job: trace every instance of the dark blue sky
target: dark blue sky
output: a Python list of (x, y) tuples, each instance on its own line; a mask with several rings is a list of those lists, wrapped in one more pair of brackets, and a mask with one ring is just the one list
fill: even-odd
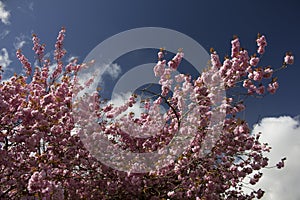
[(263, 100), (253, 99), (248, 101), (245, 116), (252, 125), (259, 117), (289, 115), (293, 117), (300, 114), (300, 94), (299, 85), (300, 68), (297, 63), (300, 47), (300, 4), (298, 0), (272, 1), (260, 1), (256, 0), (246, 1), (180, 1), (176, 0), (170, 1), (154, 0), (150, 1), (132, 0), (125, 1), (107, 0), (50, 0), (10, 0), (2, 1), (5, 6), (5, 10), (10, 11), (9, 24), (0, 23), (0, 34), (9, 31), (7, 35), (0, 38), (0, 49), (6, 48), (12, 62), (7, 68), (6, 77), (14, 71), (18, 72), (21, 66), (16, 60), (14, 43), (25, 41), (23, 48), (26, 55), (32, 56), (30, 52), (31, 46), (30, 39), (32, 33), (36, 33), (47, 46), (47, 50), (53, 50), (55, 40), (60, 27), (65, 26), (67, 30), (65, 46), (70, 56), (78, 56), (81, 62), (95, 46), (109, 37), (126, 30), (141, 27), (162, 27), (172, 29), (185, 34), (194, 39), (208, 51), (211, 46), (217, 50), (221, 57), (230, 52), (230, 41), (233, 35), (239, 35), (242, 46), (249, 50), (250, 55), (256, 51), (255, 40), (258, 32), (266, 35), (268, 43), (267, 49), (261, 64), (269, 64), (274, 67), (281, 66), (285, 51), (292, 51), (296, 58), (295, 64), (278, 74), (280, 87), (276, 95), (268, 96)]

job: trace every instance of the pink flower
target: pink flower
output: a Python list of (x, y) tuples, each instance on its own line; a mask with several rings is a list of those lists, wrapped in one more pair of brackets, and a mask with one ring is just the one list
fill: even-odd
[(251, 178), (249, 183), (253, 185), (255, 185), (257, 181), (256, 179), (252, 178)]
[(216, 51), (215, 51), (211, 53), (211, 61), (212, 65), (218, 68), (222, 67), (221, 66), (221, 63), (219, 59), (219, 57)]
[(114, 117), (114, 114), (111, 112), (107, 113), (106, 112), (106, 117), (111, 119), (112, 118)]
[(278, 88), (279, 86), (278, 82), (276, 80), (275, 82), (268, 84), (268, 88), (267, 89), (269, 93), (274, 94)]
[(250, 79), (253, 79), (254, 78), (254, 74), (250, 72), (248, 75), (249, 80)]
[(56, 61), (59, 62), (64, 55), (66, 54), (66, 50), (64, 49), (63, 48), (63, 43), (65, 35), (66, 29), (64, 28), (62, 28), (57, 37), (57, 41), (55, 45), (55, 47), (54, 56)]
[(253, 79), (253, 80), (258, 81), (260, 81), (263, 77), (263, 73), (261, 69), (259, 69), (254, 71), (253, 72), (253, 76), (254, 74)]
[(163, 72), (164, 74), (165, 69), (165, 65), (166, 61), (164, 60), (162, 61), (158, 61), (158, 62), (154, 68), (153, 70), (156, 77), (162, 76)]
[(234, 48), (238, 47), (239, 49), (240, 45), (239, 38), (237, 37), (233, 37), (235, 38), (231, 41), (232, 47), (233, 48)]
[(164, 54), (161, 50), (159, 53), (158, 51), (158, 60), (161, 60), (163, 58)]
[(42, 45), (38, 42), (40, 42), (38, 37), (36, 36), (38, 35), (33, 34), (32, 37), (33, 45), (34, 45), (32, 49), (34, 50), (36, 55), (37, 55), (37, 59), (41, 62), (43, 57), (44, 57), (44, 54), (45, 46), (43, 43)]
[(184, 74), (180, 74), (175, 76), (175, 81), (179, 83), (184, 81), (185, 74), (184, 76)]
[(293, 64), (294, 62), (294, 57), (291, 53), (287, 53), (284, 59), (284, 63), (287, 64)]
[(248, 89), (248, 94), (254, 94), (256, 91), (256, 86), (254, 85), (250, 85)]
[(263, 54), (265, 52), (265, 48), (267, 45), (266, 39), (264, 35), (262, 35), (258, 34), (258, 37), (256, 41), (257, 43), (258, 48), (257, 52), (260, 54)]
[(258, 37), (256, 41), (258, 46), (262, 46), (263, 47), (267, 46), (267, 44), (265, 36), (263, 35), (260, 36), (259, 34)]
[(257, 51), (259, 54), (264, 54), (265, 50), (265, 48), (261, 46), (260, 46)]
[(243, 87), (248, 88), (252, 85), (253, 85), (252, 81), (248, 79), (243, 82)]
[(106, 105), (103, 109), (103, 112), (110, 112), (108, 111), (112, 110), (113, 106), (112, 108), (112, 104), (111, 104), (107, 106)]
[(267, 79), (272, 77), (273, 71), (270, 67), (267, 67), (265, 70), (264, 68), (263, 77)]
[(259, 58), (257, 57), (251, 57), (250, 62), (251, 67), (252, 66), (256, 66), (258, 64), (259, 60)]
[(284, 167), (284, 162), (286, 159), (287, 158), (282, 158), (284, 159), (280, 159), (282, 160), (277, 164), (276, 165), (278, 169), (280, 169)]
[(265, 192), (263, 190), (259, 189), (257, 192), (257, 197), (258, 199), (262, 198)]
[(21, 50), (17, 50), (16, 55), (19, 60), (23, 66), (23, 67), (26, 71), (26, 75), (28, 76), (31, 75), (32, 71), (32, 68), (30, 63), (29, 63), (27, 58), (22, 54)]
[(173, 70), (177, 70), (178, 67), (184, 55), (184, 53), (182, 52), (178, 52), (174, 57), (173, 59), (168, 62), (168, 66)]
[(152, 103), (157, 104), (161, 104), (163, 102), (163, 98), (160, 97), (158, 98)]
[(232, 46), (231, 51), (231, 56), (232, 58), (237, 56), (239, 52), (240, 48), (240, 43), (238, 37), (234, 37), (234, 38), (231, 42)]
[(161, 93), (162, 96), (166, 96), (169, 92), (169, 90), (170, 90), (168, 86), (164, 85), (161, 87), (162, 92)]
[(169, 191), (167, 194), (167, 196), (172, 197), (174, 196), (175, 192), (173, 191)]
[(265, 87), (262, 85), (260, 86), (256, 89), (256, 93), (260, 95), (264, 94), (265, 90)]

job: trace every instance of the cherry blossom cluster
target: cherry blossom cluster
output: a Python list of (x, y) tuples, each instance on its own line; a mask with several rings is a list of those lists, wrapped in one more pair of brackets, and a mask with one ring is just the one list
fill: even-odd
[[(179, 68), (184, 55), (182, 49), (168, 62), (165, 57), (163, 48), (158, 53), (158, 61), (152, 70), (158, 78), (162, 91), (156, 92), (146, 88), (141, 92), (152, 96), (144, 99), (133, 93), (120, 107), (109, 104), (102, 100), (99, 91), (76, 98), (80, 92), (90, 86), (94, 80), (93, 76), (83, 84), (79, 84), (78, 73), (82, 70), (88, 68), (90, 64), (78, 64), (76, 60), (66, 64), (62, 61), (66, 52), (63, 47), (65, 32), (64, 27), (58, 34), (54, 55), (55, 69), (51, 74), (49, 68), (52, 62), (44, 57), (45, 46), (40, 44), (37, 36), (33, 35), (33, 48), (40, 65), (33, 70), (30, 63), (20, 50), (17, 51), (17, 57), (25, 70), (25, 75), (14, 75), (7, 81), (0, 83), (0, 199), (214, 199), (260, 199), (264, 194), (263, 188), (245, 194), (243, 187), (257, 184), (263, 175), (261, 169), (269, 167), (267, 153), (272, 148), (260, 142), (261, 133), (251, 133), (248, 123), (236, 116), (246, 109), (243, 101), (226, 96), (225, 92), (236, 87), (246, 91), (247, 96), (274, 94), (279, 87), (277, 79), (274, 75), (278, 70), (268, 66), (258, 66), (267, 44), (265, 36), (259, 35), (256, 41), (258, 46), (257, 53), (249, 56), (248, 51), (242, 48), (238, 36), (232, 40), (231, 55), (221, 61), (216, 51), (211, 48), (211, 65), (194, 80), (188, 74), (174, 74)], [(156, 152), (160, 155), (165, 155), (164, 146), (173, 144), (168, 150), (171, 156), (161, 157), (162, 166), (158, 161), (152, 170), (141, 173), (135, 173), (140, 169), (147, 167), (147, 160), (136, 160), (139, 154)], [(140, 116), (127, 110), (138, 103), (142, 104), (144, 109)], [(136, 153), (127, 166), (120, 165), (130, 157), (120, 153), (120, 149)], [(290, 53), (286, 53), (281, 69), (294, 62), (294, 56)], [(177, 140), (186, 140), (189, 139), (183, 150), (179, 151)], [(115, 166), (126, 168), (129, 170), (119, 170), (106, 164), (104, 160)], [(275, 167), (280, 168), (284, 167), (285, 157)], [(99, 153), (103, 160), (96, 159)]]
[[(177, 75), (173, 78), (172, 73), (178, 66), (183, 57), (183, 52), (179, 51), (171, 61), (163, 60), (164, 54), (162, 50), (158, 53), (158, 61), (154, 69), (154, 75), (160, 77), (161, 93), (157, 95), (157, 99), (151, 104), (149, 100), (144, 102), (146, 112), (142, 114), (140, 118), (135, 118), (133, 114), (126, 115), (116, 122), (107, 126), (105, 119), (101, 124), (105, 129), (105, 133), (121, 137), (114, 143), (135, 152), (154, 152), (170, 142), (175, 133), (181, 131), (187, 134), (191, 131), (197, 134), (191, 145), (177, 160), (166, 167), (150, 173), (151, 180), (143, 178), (144, 184), (139, 180), (134, 186), (152, 188), (148, 190), (159, 191), (156, 195), (163, 193), (167, 194), (167, 198), (205, 198), (209, 199), (232, 198), (246, 199), (261, 198), (264, 193), (261, 189), (245, 195), (242, 189), (244, 180), (252, 185), (256, 184), (262, 176), (260, 170), (268, 166), (268, 158), (263, 156), (262, 152), (270, 152), (270, 147), (259, 142), (260, 133), (254, 136), (250, 134), (250, 130), (246, 122), (235, 117), (237, 113), (246, 109), (242, 101), (236, 102), (231, 98), (219, 99), (223, 97), (218, 93), (221, 86), (229, 89), (236, 86), (242, 82), (241, 86), (247, 89), (247, 95), (261, 95), (265, 93), (265, 84), (267, 84), (267, 91), (272, 94), (278, 89), (277, 77), (273, 77), (274, 71), (270, 66), (264, 67), (258, 67), (260, 57), (255, 54), (249, 58), (247, 50), (241, 48), (239, 38), (235, 37), (232, 43), (231, 58), (226, 57), (222, 65), (216, 50), (211, 49), (211, 67), (196, 80), (192, 82), (190, 76), (182, 74)], [(226, 119), (220, 124), (211, 125), (212, 114), (216, 112), (210, 107), (217, 102), (223, 102), (219, 107), (232, 117)], [(205, 147), (201, 142), (207, 142), (207, 135), (213, 136), (221, 134), (212, 151), (203, 158), (199, 157)], [(167, 103), (169, 108), (164, 115), (155, 114), (156, 123), (153, 123), (153, 117), (148, 110), (155, 109), (159, 114), (159, 104)], [(264, 35), (257, 39), (258, 51), (260, 55), (264, 53), (267, 43)], [(130, 137), (130, 134), (140, 131), (147, 132), (150, 128), (152, 136), (146, 139)], [(293, 58), (291, 54), (286, 54), (284, 65), (293, 63)], [(125, 113), (128, 107), (126, 102), (123, 107), (117, 107), (117, 114)], [(107, 105), (102, 111), (110, 116), (113, 105)], [(174, 183), (172, 191), (163, 183)], [(277, 164), (278, 169), (283, 166), (284, 159)], [(161, 120), (170, 122), (163, 125), (159, 124)], [(263, 79), (272, 79), (269, 83), (264, 83)], [(170, 91), (174, 92), (170, 98), (166, 98)], [(132, 126), (128, 128), (129, 124), (138, 124), (141, 126)], [(143, 194), (148, 198), (152, 197), (151, 194)], [(188, 117), (184, 120), (185, 113), (189, 113)], [(139, 130), (135, 127), (144, 127)], [(119, 191), (121, 197), (124, 193)], [(156, 180), (155, 184), (150, 182)], [(176, 81), (176, 86), (172, 87)], [(189, 105), (185, 105), (188, 101)]]
[(42, 44), (38, 43), (40, 42), (39, 39), (36, 34), (33, 34), (32, 36), (33, 48), (32, 48), (36, 55), (37, 55), (37, 59), (40, 63), (41, 62), (44, 56), (45, 44), (40, 45)]

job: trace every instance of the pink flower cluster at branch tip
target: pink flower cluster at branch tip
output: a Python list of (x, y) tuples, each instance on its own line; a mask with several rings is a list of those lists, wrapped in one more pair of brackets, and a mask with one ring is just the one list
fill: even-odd
[(251, 57), (250, 61), (250, 65), (253, 66), (257, 66), (258, 62), (259, 64), (259, 59), (260, 58), (256, 57), (256, 55), (252, 57)]
[[(152, 96), (144, 99), (133, 94), (119, 107), (102, 100), (98, 90), (77, 99), (77, 94), (93, 82), (94, 76), (80, 86), (77, 74), (81, 70), (89, 67), (88, 63), (78, 64), (76, 60), (65, 64), (62, 59), (66, 52), (63, 47), (65, 28), (58, 33), (54, 54), (55, 68), (51, 74), (48, 68), (52, 62), (44, 57), (44, 45), (40, 45), (38, 36), (33, 35), (33, 49), (41, 66), (34, 69), (19, 49), (16, 54), (25, 71), (25, 75), (15, 75), (0, 84), (0, 199), (152, 199), (260, 199), (265, 193), (262, 188), (245, 193), (243, 187), (257, 184), (263, 175), (260, 170), (268, 166), (268, 158), (264, 153), (270, 151), (270, 147), (260, 142), (260, 133), (250, 134), (250, 128), (244, 120), (237, 117), (239, 113), (246, 109), (243, 100), (223, 96), (219, 88), (225, 88), (227, 92), (237, 87), (246, 90), (245, 97), (275, 93), (279, 85), (274, 73), (279, 70), (273, 70), (270, 66), (258, 67), (261, 57), (254, 55), (249, 57), (247, 50), (241, 48), (239, 38), (232, 39), (231, 56), (222, 61), (215, 50), (211, 51), (211, 65), (193, 81), (191, 75), (181, 74), (174, 75), (184, 55), (181, 49), (170, 61), (164, 60), (164, 49), (158, 52), (158, 61), (152, 72), (159, 78), (161, 93), (153, 92), (148, 87), (141, 91)], [(168, 160), (170, 164), (145, 173), (124, 172), (114, 169), (101, 162), (93, 156), (98, 153), (116, 152), (121, 149), (137, 153), (160, 152), (172, 139), (176, 133), (195, 136), (183, 152), (178, 155), (176, 150), (169, 149), (177, 156), (176, 160)], [(139, 100), (145, 111), (136, 116), (127, 110), (136, 105)], [(264, 36), (259, 36), (257, 40), (259, 54), (263, 53), (267, 44)], [(294, 63), (294, 56), (288, 52), (284, 59), (284, 66)], [(103, 137), (112, 143), (106, 149), (102, 149)], [(91, 153), (82, 142), (88, 145), (101, 148)], [(110, 159), (125, 160), (122, 156), (108, 154)], [(227, 116), (218, 121), (211, 120), (223, 113)], [(284, 167), (285, 157), (275, 167), (280, 168)], [(135, 137), (135, 133), (144, 133), (149, 137)], [(214, 147), (208, 148), (210, 143), (214, 143)], [(218, 140), (212, 136), (219, 134)], [(138, 169), (143, 166), (132, 165)], [(0, 68), (0, 74), (4, 71)]]
[(257, 40), (256, 40), (258, 48), (257, 51), (259, 54), (264, 54), (265, 50), (265, 48), (267, 45), (266, 39), (264, 35), (262, 35), (258, 34)]
[(168, 62), (168, 67), (169, 65), (170, 69), (175, 70), (177, 70), (178, 67), (180, 62), (181, 62), (182, 59), (184, 55), (184, 53), (180, 51), (180, 52), (177, 53), (173, 59)]
[(57, 40), (55, 46), (54, 56), (55, 60), (59, 63), (62, 57), (66, 54), (66, 50), (63, 47), (63, 43), (65, 36), (65, 30), (66, 32), (65, 28), (62, 28), (58, 35)]
[(294, 62), (294, 56), (289, 52), (287, 53), (286, 54), (286, 55), (284, 59), (284, 63), (287, 64), (293, 64)]
[(16, 55), (20, 62), (22, 63), (23, 67), (25, 70), (27, 76), (31, 75), (32, 71), (31, 64), (29, 63), (27, 58), (22, 54), (21, 50), (17, 50)]
[(234, 38), (231, 42), (232, 46), (231, 51), (231, 57), (236, 57), (238, 55), (240, 48), (240, 44), (239, 40), (237, 36), (234, 36)]
[(39, 39), (36, 34), (33, 34), (32, 36), (33, 48), (32, 48), (34, 51), (37, 57), (37, 59), (41, 64), (42, 62), (42, 60), (44, 56), (45, 46), (45, 44), (40, 45), (42, 44), (38, 43), (40, 42)]

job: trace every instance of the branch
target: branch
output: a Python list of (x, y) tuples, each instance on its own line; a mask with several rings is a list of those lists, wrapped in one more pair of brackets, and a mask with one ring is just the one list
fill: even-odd
[(171, 102), (168, 102), (167, 98), (161, 95), (162, 94), (157, 94), (153, 92), (148, 90), (146, 88), (141, 90), (143, 92), (147, 92), (153, 95), (156, 95), (164, 99), (166, 104), (171, 108), (176, 117), (178, 121), (178, 128), (180, 128), (180, 119), (175, 109), (170, 103)]

